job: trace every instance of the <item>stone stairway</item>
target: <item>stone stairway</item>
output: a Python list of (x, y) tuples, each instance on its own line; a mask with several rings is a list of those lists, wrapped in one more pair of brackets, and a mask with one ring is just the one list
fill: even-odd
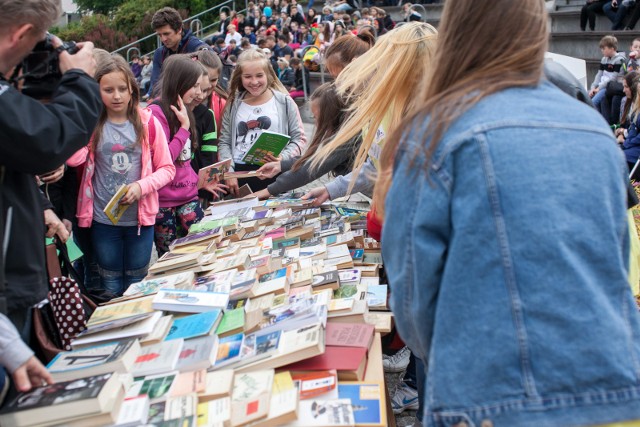
[[(627, 52), (634, 38), (640, 37), (640, 21), (635, 30), (627, 31), (611, 31), (611, 22), (603, 15), (597, 15), (595, 31), (581, 31), (579, 24), (580, 11), (586, 0), (552, 0), (548, 2), (549, 10), (549, 27), (551, 31), (549, 41), (549, 51), (555, 53), (583, 59), (587, 62), (587, 73), (589, 84), (593, 79), (598, 70), (598, 68), (602, 55), (599, 48), (599, 40), (606, 35), (613, 35), (618, 39), (619, 50)], [(442, 13), (443, 3), (433, 5), (424, 5), (427, 13), (425, 21), (437, 27)], [(399, 21), (403, 19), (401, 7), (384, 7), (395, 21)]]

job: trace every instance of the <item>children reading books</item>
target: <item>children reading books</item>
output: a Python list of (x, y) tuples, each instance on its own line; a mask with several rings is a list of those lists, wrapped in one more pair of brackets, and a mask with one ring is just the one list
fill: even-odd
[[(140, 109), (138, 85), (126, 61), (121, 56), (113, 56), (109, 59), (101, 62), (95, 76), (99, 84), (104, 108), (89, 145), (77, 152), (67, 163), (71, 166), (86, 165), (79, 193), (77, 214), (79, 227), (91, 228), (94, 255), (98, 265), (102, 287), (115, 295), (121, 295), (131, 283), (142, 280), (147, 274), (153, 240), (153, 227), (158, 209), (158, 191), (173, 179), (175, 171), (161, 126), (152, 116), (150, 111)], [(130, 206), (117, 223), (113, 224), (103, 211), (118, 188), (123, 184), (128, 186), (125, 194), (118, 204)]]

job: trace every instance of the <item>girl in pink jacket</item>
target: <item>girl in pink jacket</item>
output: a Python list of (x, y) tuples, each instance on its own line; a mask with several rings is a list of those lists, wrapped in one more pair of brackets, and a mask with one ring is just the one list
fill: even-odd
[[(86, 163), (79, 194), (77, 214), (79, 227), (90, 227), (93, 255), (98, 264), (101, 283), (104, 289), (116, 295), (121, 295), (130, 284), (141, 280), (146, 276), (153, 243), (155, 219), (159, 209), (158, 191), (172, 180), (175, 174), (175, 168), (170, 156), (165, 135), (161, 126), (148, 110), (139, 108), (140, 93), (134, 77), (123, 57), (114, 56), (100, 64), (95, 77), (99, 84), (104, 108), (89, 145), (76, 153), (66, 164), (76, 166)], [(117, 206), (127, 207), (119, 218), (114, 218), (113, 209), (106, 209), (111, 199), (122, 185), (127, 187), (125, 193), (117, 202)]]

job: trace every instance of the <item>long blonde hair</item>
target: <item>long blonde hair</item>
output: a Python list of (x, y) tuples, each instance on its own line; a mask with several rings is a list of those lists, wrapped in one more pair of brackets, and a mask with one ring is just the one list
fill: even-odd
[(384, 200), (391, 184), (395, 155), (403, 137), (403, 129), (409, 129), (415, 120), (423, 120), (429, 116), (428, 125), (422, 139), (422, 148), (426, 161), (420, 167), (426, 170), (441, 138), (449, 127), (463, 114), (488, 95), (513, 87), (535, 86), (542, 76), (544, 56), (548, 42), (547, 14), (544, 0), (457, 0), (445, 2), (440, 28), (439, 40), (433, 63), (425, 85), (416, 92), (417, 103), (403, 122), (389, 136), (381, 154), (381, 165), (374, 193), (377, 214), (382, 218), (384, 214)]
[(269, 59), (263, 52), (257, 49), (250, 49), (242, 52), (239, 56), (236, 67), (231, 76), (229, 87), (229, 97), (225, 109), (231, 108), (236, 98), (246, 91), (242, 85), (242, 69), (245, 64), (249, 62), (260, 61), (267, 77), (267, 87), (272, 90), (276, 90), (286, 94), (288, 94), (288, 92), (277, 77)]
[(433, 62), (437, 33), (434, 27), (426, 23), (412, 22), (400, 26), (380, 37), (374, 46), (367, 52), (353, 61), (341, 72), (336, 81), (336, 88), (345, 99), (349, 116), (332, 141), (322, 146), (312, 158), (311, 168), (315, 169), (335, 150), (364, 131), (364, 137), (353, 164), (354, 180), (365, 161), (375, 138), (376, 131), (387, 115), (390, 119), (388, 132), (399, 124), (408, 112), (415, 97), (416, 88)]

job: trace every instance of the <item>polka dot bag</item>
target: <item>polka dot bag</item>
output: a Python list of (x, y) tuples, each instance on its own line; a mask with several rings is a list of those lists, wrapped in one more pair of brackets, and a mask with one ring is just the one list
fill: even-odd
[(76, 336), (80, 332), (86, 329), (86, 316), (83, 304), (83, 300), (79, 286), (74, 280), (63, 276), (50, 279), (50, 290), (48, 296), (54, 316), (55, 321), (58, 327), (63, 349), (67, 351), (71, 350), (71, 342)]

